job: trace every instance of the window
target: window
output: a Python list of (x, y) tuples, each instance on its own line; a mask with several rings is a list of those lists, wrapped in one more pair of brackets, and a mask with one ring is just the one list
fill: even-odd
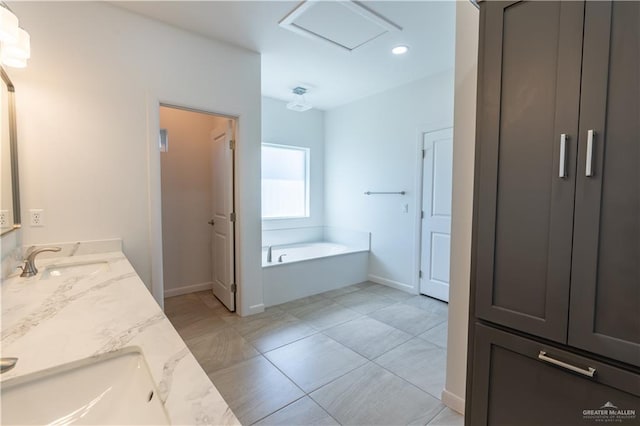
[(276, 219), (309, 217), (309, 149), (297, 147), (271, 144), (262, 144), (262, 219)]

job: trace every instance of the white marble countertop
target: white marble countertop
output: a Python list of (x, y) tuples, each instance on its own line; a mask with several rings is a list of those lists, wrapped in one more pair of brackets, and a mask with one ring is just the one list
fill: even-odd
[[(38, 258), (37, 265), (41, 272), (30, 278), (21, 278), (15, 273), (2, 283), (1, 296), (2, 315), (1, 334), (2, 357), (18, 357), (19, 361), (14, 369), (2, 374), (0, 381), (129, 346), (139, 346), (146, 359), (161, 398), (172, 423), (185, 425), (200, 424), (226, 425), (239, 423), (237, 419), (135, 272), (122, 252), (112, 252), (56, 258)], [(106, 261), (106, 270), (90, 275), (43, 278), (46, 265)]]

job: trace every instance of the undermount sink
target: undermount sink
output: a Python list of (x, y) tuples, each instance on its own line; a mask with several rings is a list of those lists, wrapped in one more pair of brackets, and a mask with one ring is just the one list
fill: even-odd
[(70, 424), (103, 425), (169, 425), (170, 422), (158, 395), (145, 359), (139, 349), (130, 347), (114, 352), (58, 366), (2, 382), (1, 393), (2, 407), (1, 424), (23, 424), (56, 425)]
[(48, 279), (54, 277), (83, 276), (89, 276), (108, 271), (110, 267), (108, 261), (88, 261), (84, 262), (80, 262), (60, 264), (53, 264), (46, 266), (42, 274), (41, 279)]

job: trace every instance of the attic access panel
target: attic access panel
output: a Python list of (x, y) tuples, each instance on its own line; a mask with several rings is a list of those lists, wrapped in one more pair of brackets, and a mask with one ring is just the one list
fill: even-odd
[(359, 2), (351, 0), (332, 0), (328, 1), (306, 0), (297, 7), (280, 21), (280, 26), (296, 33), (325, 42), (350, 52), (384, 34), (403, 30), (398, 25), (367, 8)]

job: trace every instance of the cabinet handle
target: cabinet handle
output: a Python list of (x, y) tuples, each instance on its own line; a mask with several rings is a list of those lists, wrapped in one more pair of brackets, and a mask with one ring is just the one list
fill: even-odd
[(566, 134), (560, 134), (560, 149), (559, 172), (559, 178), (567, 178), (566, 165), (566, 153), (567, 145), (566, 143), (568, 138)]
[(539, 360), (558, 366), (583, 375), (588, 377), (593, 378), (596, 372), (596, 369), (592, 367), (585, 369), (578, 367), (553, 358), (548, 356), (545, 351), (540, 351), (538, 357)]
[(594, 137), (596, 134), (594, 130), (588, 130), (587, 137), (587, 142), (586, 163), (585, 174), (587, 177), (591, 177), (594, 175), (593, 170), (593, 157), (594, 141)]

